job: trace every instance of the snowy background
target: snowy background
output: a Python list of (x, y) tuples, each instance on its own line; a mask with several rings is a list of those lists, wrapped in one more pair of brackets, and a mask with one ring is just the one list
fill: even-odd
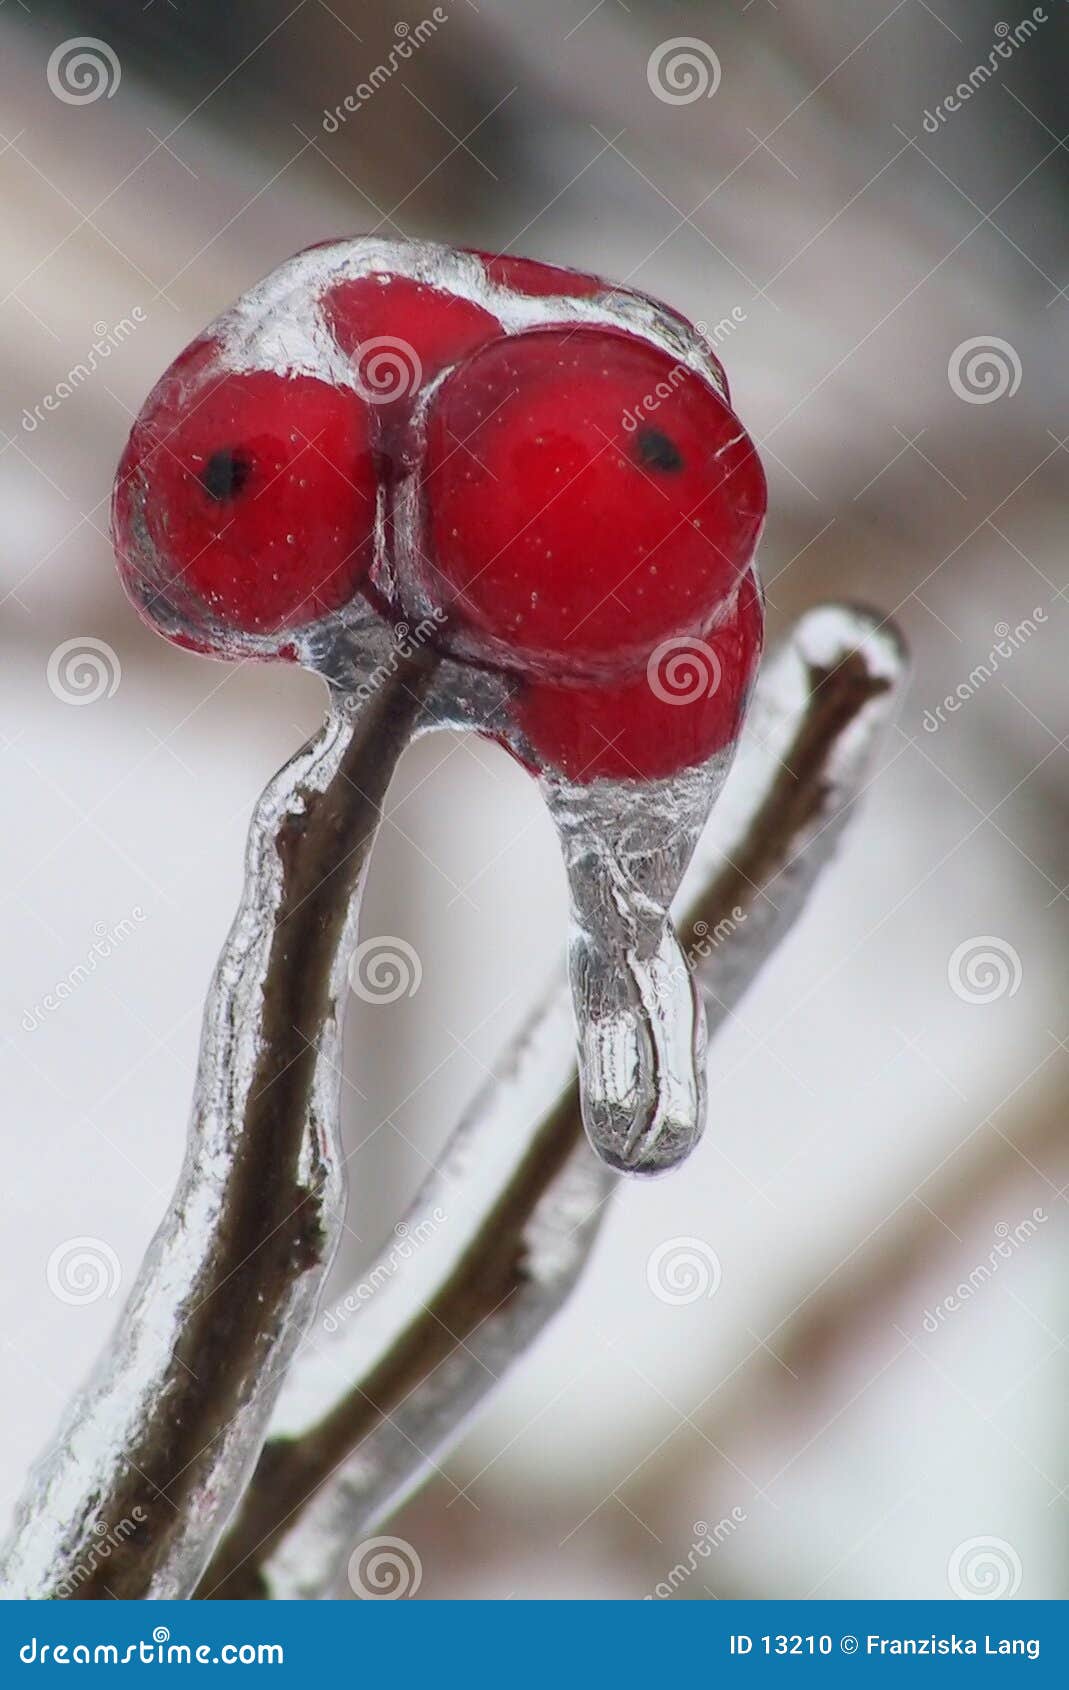
[[(916, 656), (909, 696), (842, 862), (712, 1053), (708, 1137), (678, 1176), (623, 1190), (580, 1292), (427, 1489), (390, 1527), (419, 1550), (425, 1597), (644, 1596), (686, 1562), (677, 1597), (946, 1596), (988, 1554), (1002, 1594), (1065, 1596), (1069, 1469), (1064, 1432), (1069, 771), (1065, 677), (1066, 324), (1065, 6), (1002, 10), (984, 0), (655, 3), (651, 0), (446, 0), (440, 25), (342, 126), (323, 121), (434, 8), (336, 0), (19, 6), (0, 13), (0, 167), (6, 231), (0, 258), (0, 747), (4, 797), (0, 1025), (8, 1154), (2, 1188), (0, 1503), (6, 1511), (67, 1396), (106, 1339), (180, 1166), (204, 988), (236, 903), (246, 822), (256, 793), (320, 719), (320, 685), (302, 673), (213, 664), (169, 649), (140, 627), (119, 590), (107, 539), (107, 495), (131, 417), (160, 371), (209, 317), (290, 252), (326, 236), (379, 229), (543, 256), (634, 283), (710, 324), (736, 314), (721, 355), (771, 476), (772, 513), (762, 553), (774, 634), (821, 597), (858, 598), (896, 616)], [(423, 963), (417, 995), (387, 1008), (354, 1001), (348, 1025), (346, 1116), (352, 1196), (344, 1275), (367, 1260), (556, 960), (564, 937), (564, 886), (549, 824), (529, 778), (493, 747), (461, 737), (426, 740), (408, 756), (392, 791), (363, 930), (405, 937)], [(650, 1253), (680, 1236), (703, 1240), (723, 1265), (715, 1296), (669, 1306), (648, 1289)], [(49, 58), (77, 35), (108, 44), (110, 89), (78, 104), (57, 96)], [(707, 88), (667, 101), (651, 68), (678, 37), (696, 40)], [(71, 703), (55, 653), (89, 641), (107, 666), (101, 697)], [(110, 1269), (89, 1301), (56, 1294), (57, 1262), (81, 1238)], [(102, 336), (118, 343), (68, 398), (65, 379)], [(969, 376), (969, 341), (991, 348), (986, 389)]]

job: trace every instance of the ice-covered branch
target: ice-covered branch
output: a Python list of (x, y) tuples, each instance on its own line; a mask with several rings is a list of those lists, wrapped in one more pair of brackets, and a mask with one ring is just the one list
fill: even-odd
[[(344, 1197), (337, 1153), (339, 1011), (361, 889), (384, 792), (417, 718), (435, 661), (426, 651), (398, 664), (355, 712), (350, 697), (335, 695), (324, 729), (271, 782), (258, 803), (249, 834), (245, 891), (207, 998), (192, 1124), (180, 1182), (106, 1355), (86, 1389), (74, 1401), (50, 1450), (33, 1474), (2, 1561), (7, 1593), (15, 1595), (93, 1598), (183, 1597), (192, 1590), (254, 1466), (285, 1367), (315, 1308), (335, 1243)], [(97, 1553), (103, 1529), (111, 1546), (106, 1560)]]
[[(562, 985), (529, 1024), (496, 1081), (478, 1099), (397, 1234), (420, 1245), (398, 1266), (398, 1239), (326, 1319), (332, 1342), (320, 1331), (298, 1359), (246, 1498), (198, 1593), (204, 1596), (315, 1596), (330, 1589), (349, 1550), (424, 1480), (474, 1410), (566, 1299), (584, 1267), (616, 1179), (593, 1159), (583, 1139), (567, 993)], [(904, 667), (897, 638), (864, 613), (829, 606), (809, 613), (763, 674), (744, 745), (692, 863), (682, 896), (688, 914), (679, 929), (684, 955), (702, 987), (713, 1034), (798, 916), (869, 775)]]

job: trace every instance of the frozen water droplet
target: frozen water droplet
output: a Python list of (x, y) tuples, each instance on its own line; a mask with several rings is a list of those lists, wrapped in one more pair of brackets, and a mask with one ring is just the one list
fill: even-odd
[(594, 1149), (608, 1164), (627, 1172), (660, 1173), (679, 1163), (696, 1144), (704, 1124), (705, 1022), (689, 965), (667, 913), (730, 763), (730, 751), (673, 779), (641, 784), (602, 781), (580, 786), (546, 780), (547, 799), (560, 836), (572, 903), (569, 961), (577, 1035), (584, 1124)]

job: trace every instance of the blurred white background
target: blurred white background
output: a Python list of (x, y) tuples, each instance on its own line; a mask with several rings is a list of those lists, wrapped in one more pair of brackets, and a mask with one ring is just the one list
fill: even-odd
[[(2, 1190), (0, 1485), (8, 1508), (65, 1399), (106, 1340), (180, 1166), (204, 989), (237, 900), (247, 816), (262, 784), (317, 724), (323, 695), (310, 675), (214, 664), (167, 648), (139, 625), (117, 585), (106, 531), (110, 482), (133, 415), (159, 372), (207, 320), (288, 253), (327, 236), (381, 229), (546, 257), (632, 282), (706, 322), (743, 316), (722, 350), (739, 412), (763, 448), (773, 501), (762, 555), (774, 638), (804, 606), (833, 595), (873, 603), (905, 629), (916, 667), (905, 709), (840, 863), (710, 1056), (710, 1131), (678, 1176), (623, 1190), (579, 1294), (396, 1528), (420, 1550), (424, 1597), (643, 1597), (686, 1558), (704, 1522), (734, 1521), (677, 1596), (943, 1596), (960, 1546), (992, 1537), (1004, 1595), (1066, 1595), (1065, 1303), (1067, 1020), (1066, 467), (1066, 20), (1060, 0), (1018, 14), (980, 0), (685, 4), (456, 0), (435, 32), (335, 134), (322, 121), (432, 8), (301, 0), (222, 9), (198, 0), (133, 9), (102, 2), (2, 11), (0, 158), (6, 237), (0, 257), (0, 429), (3, 1069), (8, 1152)], [(557, 959), (566, 932), (563, 876), (534, 784), (490, 745), (446, 736), (419, 744), (397, 778), (370, 890), (365, 930), (405, 936), (424, 964), (418, 995), (387, 1008), (353, 1002), (347, 1034), (351, 1214), (344, 1272), (369, 1256)], [(650, 1251), (680, 1235), (707, 1241), (724, 1268), (715, 1297), (669, 1307), (646, 1284)], [(54, 93), (49, 57), (77, 35), (108, 43), (119, 85), (77, 104)], [(49, 1258), (77, 1237), (114, 1252), (113, 1294), (66, 1302), (49, 1288)], [(102, 696), (72, 704), (48, 678), (57, 647), (89, 639), (117, 654)], [(651, 84), (651, 55), (680, 36), (698, 40), (713, 88), (671, 104)], [(43, 402), (124, 318), (135, 326), (54, 409)], [(994, 953), (997, 968), (970, 991), (952, 960), (961, 947)], [(986, 389), (969, 383), (965, 342), (993, 345)], [(994, 642), (1028, 618), (1032, 629), (985, 679)], [(967, 696), (934, 732), (924, 721), (960, 685)], [(956, 111), (934, 112), (996, 50)], [(931, 1315), (973, 1273), (959, 1308)]]

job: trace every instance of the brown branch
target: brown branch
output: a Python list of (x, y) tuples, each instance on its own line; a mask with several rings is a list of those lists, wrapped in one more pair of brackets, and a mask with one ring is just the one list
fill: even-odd
[[(255, 1033), (255, 1062), (233, 1128), (237, 1141), (211, 1227), (211, 1238), (179, 1311), (180, 1337), (108, 1488), (87, 1500), (94, 1518), (135, 1523), (103, 1562), (90, 1556), (84, 1545), (89, 1513), (74, 1523), (54, 1571), (54, 1594), (85, 1599), (142, 1598), (155, 1593), (154, 1580), (182, 1557), (182, 1535), (210, 1491), (246, 1404), (281, 1376), (297, 1285), (326, 1272), (334, 1241), (327, 1179), (314, 1176), (332, 1161), (316, 1085), (321, 1041), (335, 1016), (338, 959), (379, 820), (381, 802), (437, 665), (432, 654), (423, 651), (396, 668), (342, 733), (349, 735), (330, 780), (316, 784), (314, 759), (303, 783), (287, 795), (272, 841), (281, 877), (255, 1026), (242, 1025), (242, 1007), (233, 980), (248, 963), (249, 942), (235, 927), (213, 988), (227, 1034), (225, 1092), (228, 1102), (238, 1090), (237, 1043)], [(181, 1237), (187, 1200), (181, 1187), (169, 1218)], [(195, 1164), (205, 1105), (202, 1098), (192, 1135), (190, 1159)], [(209, 1006), (205, 1035), (210, 1053), (215, 1026)], [(252, 838), (265, 821), (258, 810)], [(330, 722), (320, 745), (330, 742)]]
[[(536, 1208), (583, 1140), (577, 1076), (572, 1081), (531, 1140), (527, 1152), (482, 1221), (479, 1231), (427, 1306), (416, 1311), (406, 1331), (375, 1368), (299, 1439), (277, 1439), (266, 1445), (240, 1511), (199, 1588), (198, 1596), (215, 1598), (261, 1598), (267, 1593), (262, 1567), (320, 1487), (404, 1399), (491, 1316), (499, 1320), (526, 1281), (527, 1227)], [(850, 653), (828, 670), (810, 667), (810, 700), (795, 737), (739, 849), (705, 889), (681, 926), (680, 941), (688, 954), (734, 912), (751, 910), (759, 896), (789, 864), (793, 853), (827, 810), (830, 762), (846, 731), (870, 702), (890, 687), (859, 651)]]

